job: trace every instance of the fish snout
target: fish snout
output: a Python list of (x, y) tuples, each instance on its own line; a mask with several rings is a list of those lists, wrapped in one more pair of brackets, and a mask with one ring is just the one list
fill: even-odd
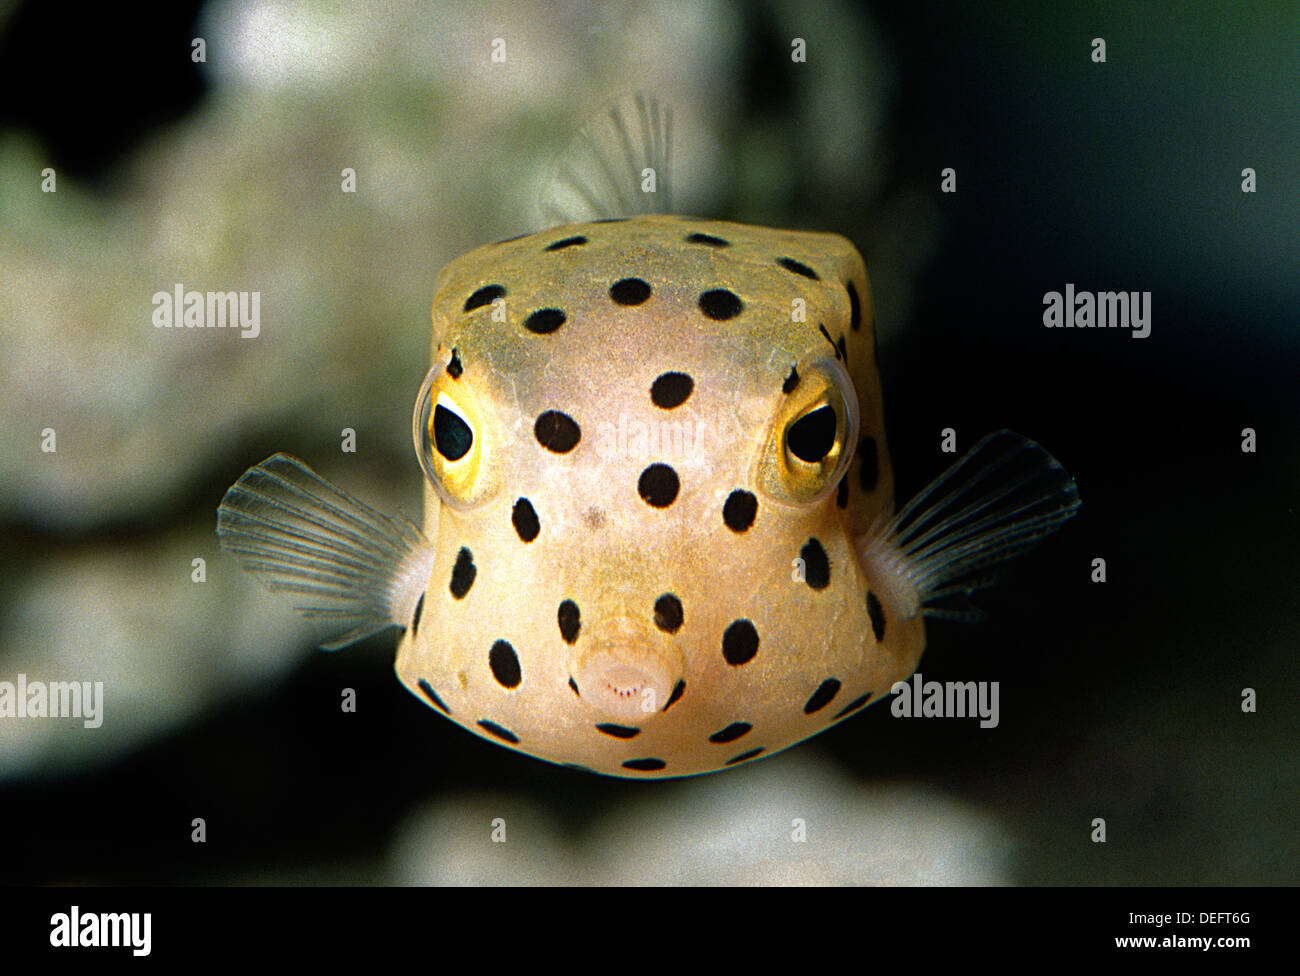
[(623, 618), (615, 618), (592, 628), (591, 637), (585, 648), (572, 663), (570, 672), (583, 701), (609, 718), (639, 725), (661, 713), (684, 672), (684, 656), (668, 636)]

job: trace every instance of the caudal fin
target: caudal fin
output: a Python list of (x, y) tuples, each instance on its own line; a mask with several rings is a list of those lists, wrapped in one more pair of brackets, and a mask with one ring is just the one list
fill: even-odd
[(407, 520), (383, 515), (324, 480), (297, 458), (280, 452), (246, 471), (225, 495), (218, 509), (217, 533), (222, 547), (238, 556), (243, 567), (258, 576), (271, 589), (300, 595), (296, 608), (307, 618), (324, 624), (326, 637), (321, 648), (333, 651), (393, 625), (405, 626), (430, 573), (434, 549), (420, 531)]
[(1059, 462), (1038, 444), (1006, 429), (986, 436), (886, 522), (881, 523), (858, 542), (868, 577), (904, 619), (921, 612), (932, 617), (968, 619), (979, 614), (940, 606), (945, 598), (969, 594), (996, 582), (990, 570), (1024, 552), (1072, 517), (1081, 505), (1076, 484)]

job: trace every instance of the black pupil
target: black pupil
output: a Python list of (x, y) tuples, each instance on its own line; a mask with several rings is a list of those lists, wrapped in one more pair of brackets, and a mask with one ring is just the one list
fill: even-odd
[(809, 463), (816, 463), (822, 460), (830, 451), (834, 444), (837, 424), (837, 420), (834, 410), (827, 404), (796, 420), (787, 431), (786, 442), (788, 450), (798, 458)]
[(473, 444), (473, 435), (468, 425), (457, 414), (441, 405), (436, 405), (433, 427), (435, 445), (439, 453), (449, 461), (457, 461), (467, 454)]

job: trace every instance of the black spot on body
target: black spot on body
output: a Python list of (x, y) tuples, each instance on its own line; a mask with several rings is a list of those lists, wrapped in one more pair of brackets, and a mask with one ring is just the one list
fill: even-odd
[(859, 477), (860, 486), (864, 492), (871, 492), (877, 487), (879, 476), (879, 470), (877, 448), (875, 439), (869, 435), (863, 437), (860, 442), (858, 454), (860, 460)]
[(803, 709), (805, 714), (813, 714), (828, 704), (834, 699), (841, 687), (841, 682), (834, 678), (829, 678), (821, 683), (806, 703)]
[(542, 413), (536, 420), (534, 430), (536, 438), (543, 447), (557, 454), (563, 454), (572, 450), (578, 443), (581, 437), (581, 431), (578, 424), (568, 415), (559, 411), (552, 410)]
[(729, 290), (723, 289), (714, 289), (702, 293), (699, 298), (699, 307), (706, 316), (714, 320), (727, 320), (738, 316), (743, 310), (743, 303), (737, 295)]
[(576, 235), (558, 240), (547, 246), (544, 250), (549, 252), (586, 244), (589, 240), (584, 236), (580, 235)]
[(782, 268), (815, 281), (820, 281), (819, 276), (815, 270), (805, 264), (791, 258), (785, 257), (781, 257), (777, 262)]
[(637, 306), (648, 300), (651, 294), (651, 286), (641, 278), (630, 277), (619, 280), (612, 285), (609, 292), (611, 299), (617, 304), (624, 306)]
[(477, 724), (486, 731), (495, 736), (511, 744), (516, 744), (520, 741), (518, 736), (509, 730), (498, 724), (485, 719), (477, 721)]
[(421, 678), (418, 682), (418, 686), (434, 705), (446, 714), (450, 715), (450, 711), (430, 684), (426, 679)]
[(746, 663), (754, 657), (759, 645), (759, 636), (753, 624), (749, 620), (741, 618), (735, 621), (728, 626), (723, 636), (722, 647), (724, 659), (732, 666), (738, 666)]
[(874, 636), (877, 642), (881, 642), (884, 636), (886, 620), (882, 605), (874, 592), (868, 591), (866, 598), (866, 605)]
[(818, 327), (821, 334), (831, 346), (837, 360), (842, 359), (840, 348), (831, 337), (824, 324), (820, 323)]
[(764, 752), (764, 747), (759, 747), (738, 755), (726, 761), (725, 765), (730, 766), (753, 758)]
[(569, 686), (575, 695), (576, 696), (581, 697), (580, 693), (579, 688), (574, 678), (570, 677), (568, 683)]
[(510, 643), (504, 640), (496, 640), (489, 651), (489, 662), (492, 673), (499, 684), (508, 689), (513, 689), (521, 683), (521, 671), (519, 659), (514, 649)]
[(792, 366), (790, 373), (782, 384), (782, 393), (788, 394), (798, 387), (800, 380), (796, 367)]
[(459, 551), (453, 567), (449, 588), (453, 597), (459, 600), (463, 598), (469, 591), (474, 581), (477, 571), (471, 551), (463, 546)]
[(857, 289), (852, 281), (847, 281), (845, 286), (849, 301), (850, 307), (850, 320), (851, 328), (856, 331), (860, 328), (861, 322), (861, 305)]
[(757, 498), (751, 493), (742, 489), (736, 489), (730, 493), (724, 504), (723, 511), (724, 522), (733, 532), (742, 533), (748, 530), (752, 525), (755, 519), (757, 510)]
[(512, 509), (512, 523), (520, 539), (525, 543), (529, 543), (537, 537), (540, 531), (540, 524), (535, 510), (528, 498), (519, 498)]
[(841, 335), (836, 341), (836, 346), (838, 354), (838, 358), (842, 361), (847, 364), (847, 354), (845, 338)]
[(686, 238), (686, 242), (706, 245), (720, 248), (730, 246), (730, 242), (724, 239), (711, 235), (699, 232), (690, 234)]
[(612, 723), (602, 723), (595, 726), (597, 730), (605, 734), (616, 738), (625, 739), (629, 739), (634, 737), (639, 734), (641, 730), (639, 728), (620, 725)]
[(563, 311), (553, 308), (543, 308), (530, 314), (523, 324), (527, 330), (536, 334), (547, 334), (552, 333), (565, 323), (567, 316)]
[(559, 604), (557, 615), (559, 629), (563, 640), (568, 644), (572, 645), (577, 639), (580, 628), (580, 611), (578, 605), (572, 599), (566, 599)]
[(659, 629), (668, 633), (674, 633), (682, 626), (684, 615), (682, 603), (678, 597), (670, 593), (659, 596), (654, 605), (654, 622)]
[(418, 628), (422, 613), (424, 599), (425, 593), (421, 592), (414, 610), (411, 630), (413, 638), (418, 632)]
[(837, 488), (836, 503), (841, 510), (847, 507), (848, 499), (848, 477), (846, 473), (841, 479)]
[(678, 477), (674, 469), (664, 463), (656, 463), (649, 466), (643, 471), (638, 480), (638, 493), (651, 507), (664, 508), (672, 504), (678, 494), (680, 486)]
[(844, 717), (864, 707), (871, 699), (873, 693), (868, 693), (856, 699), (835, 715), (833, 721)]
[(489, 304), (499, 297), (503, 297), (506, 293), (505, 288), (498, 284), (491, 284), (479, 288), (466, 299), (463, 310), (467, 312)]
[(661, 711), (665, 712), (682, 697), (686, 686), (684, 680), (679, 679), (671, 692), (668, 700)]
[(740, 722), (735, 722), (707, 737), (711, 743), (722, 744), (732, 742), (751, 731), (753, 727), (750, 723)]
[(654, 771), (666, 768), (666, 762), (657, 758), (642, 758), (624, 761), (621, 767), (639, 771)]
[(453, 349), (451, 357), (446, 367), (446, 372), (454, 379), (459, 379), (463, 372), (463, 367), (458, 355), (458, 350)]
[(830, 583), (830, 566), (828, 557), (822, 544), (815, 538), (810, 538), (800, 550), (800, 556), (804, 564), (804, 578), (808, 586), (815, 590), (825, 589)]
[(658, 407), (665, 409), (671, 409), (683, 404), (693, 391), (693, 379), (687, 374), (679, 372), (666, 372), (657, 377), (650, 388), (652, 402)]

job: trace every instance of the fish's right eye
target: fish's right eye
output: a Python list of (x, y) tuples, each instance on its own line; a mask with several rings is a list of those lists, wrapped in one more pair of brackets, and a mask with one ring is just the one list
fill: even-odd
[(492, 494), (495, 484), (489, 473), (491, 456), (484, 450), (483, 426), (484, 416), (472, 389), (448, 373), (444, 364), (438, 363), (427, 375), (417, 399), (413, 423), (413, 436), (418, 458), (424, 473), (445, 503), (456, 508), (471, 507)]
[(455, 462), (461, 460), (469, 451), (473, 444), (473, 432), (468, 422), (453, 400), (444, 392), (439, 394), (435, 410), (432, 428), (436, 451), (448, 461)]

